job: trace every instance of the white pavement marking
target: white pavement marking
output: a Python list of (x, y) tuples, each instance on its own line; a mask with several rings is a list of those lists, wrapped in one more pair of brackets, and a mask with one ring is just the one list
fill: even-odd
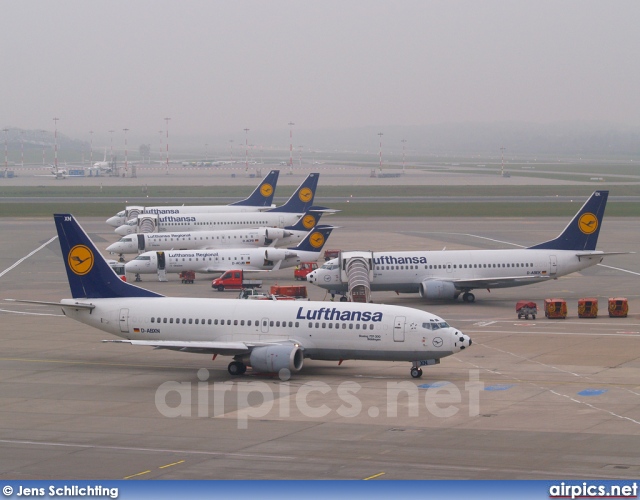
[(27, 255), (19, 260), (11, 266), (0, 273), (0, 277), (4, 276), (7, 273), (16, 267), (24, 261), (39, 251), (53, 241), (59, 237), (56, 235), (39, 247), (31, 252)]

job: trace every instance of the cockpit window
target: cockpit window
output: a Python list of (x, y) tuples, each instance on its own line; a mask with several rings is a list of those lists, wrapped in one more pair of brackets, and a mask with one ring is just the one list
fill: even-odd
[(137, 257), (133, 260), (148, 261), (152, 260), (150, 256), (144, 256), (142, 255)]
[(426, 322), (422, 324), (422, 327), (428, 330), (437, 330), (443, 328), (447, 328), (451, 327), (447, 323), (443, 321), (440, 322), (434, 321), (430, 322)]
[(320, 268), (322, 269), (329, 270), (333, 270), (338, 269), (339, 265), (335, 263), (329, 262), (327, 263), (326, 263)]
[(118, 242), (127, 242), (125, 243), (131, 242), (133, 241), (131, 237), (125, 237), (121, 238)]
[(116, 215), (121, 217), (125, 215), (125, 211), (124, 210), (119, 212)]

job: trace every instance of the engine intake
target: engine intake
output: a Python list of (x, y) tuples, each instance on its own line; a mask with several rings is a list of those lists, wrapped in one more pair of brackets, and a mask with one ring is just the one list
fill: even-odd
[(245, 364), (252, 366), (255, 371), (266, 373), (277, 373), (284, 368), (296, 373), (302, 369), (304, 357), (303, 352), (298, 346), (288, 345), (275, 345), (254, 348)]
[(458, 293), (453, 283), (439, 280), (424, 280), (419, 287), (419, 294), (424, 299), (454, 299)]

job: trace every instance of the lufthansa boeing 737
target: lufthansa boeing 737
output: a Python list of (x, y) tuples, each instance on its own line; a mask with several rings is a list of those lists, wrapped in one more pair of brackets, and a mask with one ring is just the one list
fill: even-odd
[(310, 173), (284, 205), (259, 212), (248, 212), (242, 213), (239, 209), (231, 213), (194, 213), (181, 215), (167, 214), (141, 214), (116, 229), (116, 233), (123, 236), (135, 233), (141, 233), (237, 229), (252, 227), (274, 227), (283, 228), (294, 223), (312, 206), (319, 177), (319, 173)]
[(228, 205), (215, 205), (193, 206), (189, 205), (144, 207), (142, 206), (128, 206), (106, 221), (109, 225), (117, 228), (142, 214), (177, 215), (183, 214), (204, 213), (257, 212), (271, 208), (279, 175), (279, 170), (272, 170), (267, 175), (255, 189), (248, 198)]
[(306, 302), (282, 301), (254, 301), (202, 298), (179, 298), (167, 297), (122, 281), (108, 265), (86, 233), (69, 213), (54, 216), (72, 297), (59, 302), (19, 301), (60, 306), (66, 317), (122, 338), (116, 342), (187, 352), (232, 356), (234, 360), (228, 366), (229, 374), (240, 375), (250, 366), (256, 372), (297, 372), (302, 369), (304, 358), (339, 361), (352, 359), (412, 362), (411, 376), (415, 378), (422, 376), (421, 367), (440, 363), (440, 359), (458, 352), (471, 345), (471, 339), (434, 314), (406, 307), (374, 304)]
[[(608, 191), (595, 191), (557, 238), (525, 249), (364, 252), (343, 252), (338, 259), (332, 259), (306, 277), (308, 281), (333, 293), (344, 295), (349, 289), (349, 271), (354, 266), (359, 266), (369, 278), (370, 291), (395, 291), (399, 293), (419, 293), (423, 299), (457, 299), (460, 294), (465, 302), (473, 302), (475, 297), (471, 290), (481, 288), (487, 289), (513, 287), (542, 282), (582, 270), (600, 263), (606, 255), (615, 255), (625, 252), (604, 252), (595, 250), (608, 196)], [(340, 300), (348, 300), (343, 296)]]

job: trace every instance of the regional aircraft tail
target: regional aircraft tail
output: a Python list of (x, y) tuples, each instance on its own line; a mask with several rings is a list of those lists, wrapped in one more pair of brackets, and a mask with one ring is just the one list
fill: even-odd
[[(294, 231), (309, 231), (316, 226), (319, 222), (322, 215), (327, 212), (327, 209), (320, 207), (315, 207), (315, 206), (308, 209), (300, 218), (296, 223), (290, 226), (283, 227), (285, 230)], [(333, 210), (329, 210), (331, 213), (336, 212)]]
[(333, 229), (337, 229), (335, 226), (325, 225), (320, 225), (313, 228), (297, 246), (289, 248), (289, 250), (313, 252), (319, 253), (322, 249)]
[(73, 298), (82, 299), (128, 297), (161, 297), (162, 295), (152, 292), (122, 281), (104, 259), (86, 233), (71, 214), (54, 214), (54, 218), (70, 287)]
[(269, 210), (269, 212), (303, 213), (312, 206), (319, 177), (319, 173), (311, 173), (302, 183), (285, 204), (279, 207)]
[(570, 250), (583, 251), (591, 251), (595, 250), (599, 233), (602, 223), (606, 204), (608, 197), (609, 191), (595, 191), (578, 212), (560, 235), (555, 239), (530, 247), (532, 249)]
[(272, 170), (262, 181), (248, 198), (229, 204), (232, 206), (248, 206), (269, 207), (272, 205), (279, 174), (279, 170)]

